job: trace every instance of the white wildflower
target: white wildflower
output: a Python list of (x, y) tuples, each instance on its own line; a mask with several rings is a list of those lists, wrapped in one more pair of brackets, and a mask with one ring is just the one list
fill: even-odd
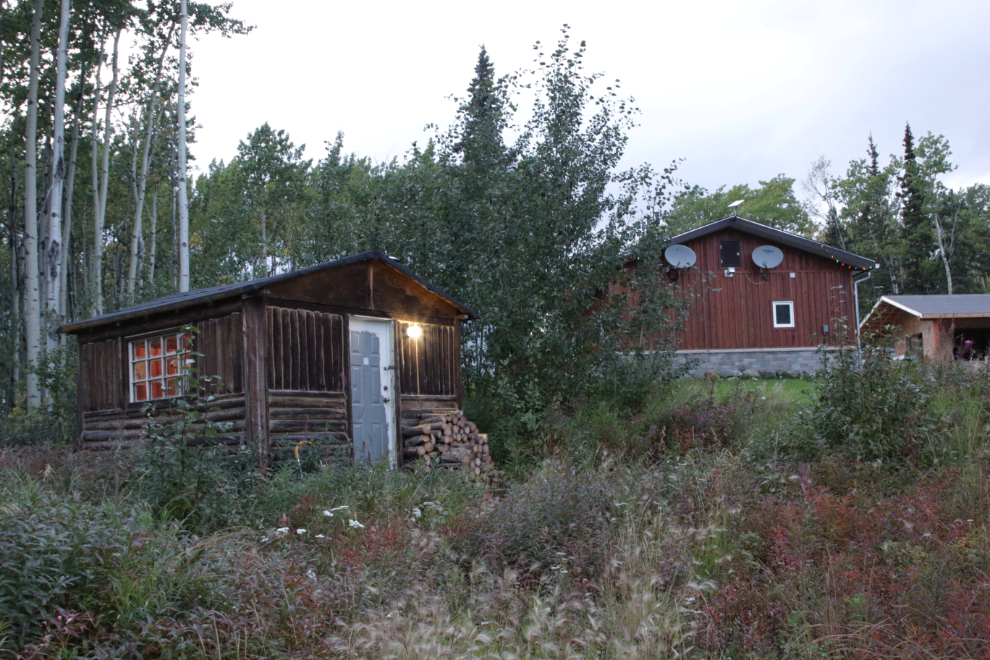
[(304, 528), (300, 528), (296, 530), (296, 533), (300, 535), (305, 534), (307, 530)]
[(314, 537), (317, 538), (321, 539), (325, 538), (325, 535), (322, 534), (318, 534)]
[(276, 530), (275, 533), (276, 536), (279, 536), (287, 534), (289, 532), (289, 528), (287, 527), (281, 527)]
[(322, 512), (324, 517), (333, 517), (333, 513), (329, 510), (325, 510)]
[(357, 520), (351, 519), (350, 518), (349, 523), (350, 527), (363, 529), (365, 526)]
[(417, 507), (414, 507), (412, 511), (413, 516), (416, 520), (417, 519), (421, 518), (422, 514), (421, 510)]

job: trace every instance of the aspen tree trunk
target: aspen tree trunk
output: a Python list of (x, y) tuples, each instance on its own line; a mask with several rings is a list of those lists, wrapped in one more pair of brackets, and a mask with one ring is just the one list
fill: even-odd
[(18, 242), (16, 227), (17, 208), (16, 199), (16, 155), (15, 148), (12, 143), (9, 151), (10, 169), (8, 220), (10, 259), (12, 292), (11, 301), (11, 320), (13, 352), (12, 359), (11, 383), (16, 385), (20, 380), (20, 360), (21, 326), (20, 312), (21, 282), (19, 265)]
[(64, 227), (63, 234), (64, 247), (61, 252), (60, 275), (61, 280), (59, 287), (60, 296), (59, 305), (63, 318), (69, 316), (68, 277), (68, 255), (71, 244), (74, 183), (76, 169), (78, 145), (80, 136), (80, 127), (87, 70), (85, 64), (81, 71), (79, 84), (80, 86), (74, 113), (71, 143), (66, 180), (66, 188), (63, 218)]
[(60, 304), (62, 299), (61, 288), (63, 280), (61, 271), (63, 260), (62, 254), (63, 244), (61, 214), (63, 185), (65, 172), (64, 151), (64, 116), (67, 46), (70, 11), (70, 0), (62, 0), (56, 74), (56, 89), (54, 114), (53, 167), (45, 277), (47, 281), (47, 309), (50, 315), (51, 327), (48, 328), (47, 347), (50, 352), (54, 350), (60, 345), (58, 327), (63, 313)]
[[(98, 137), (99, 127), (99, 104), (102, 91), (102, 82), (101, 77), (102, 65), (105, 54), (106, 37), (101, 39), (100, 55), (97, 64), (92, 119), (91, 146), (90, 154), (91, 158), (91, 176), (93, 203), (94, 233), (96, 221), (100, 214), (99, 183), (99, 172), (98, 163), (100, 150)], [(89, 285), (88, 289), (91, 296), (95, 302), (95, 273), (96, 247), (103, 247), (98, 238), (94, 238), (94, 248), (89, 251), (89, 258), (86, 264), (88, 274), (87, 278)], [(90, 311), (95, 315), (95, 303)]]
[(156, 186), (153, 192), (151, 208), (150, 229), (150, 246), (148, 250), (148, 265), (146, 274), (147, 278), (147, 286), (149, 290), (153, 290), (154, 284), (156, 252), (157, 224), (158, 215), (157, 212), (157, 206), (158, 190)]
[(262, 207), (260, 211), (260, 215), (262, 235), (262, 268), (260, 277), (268, 277), (268, 261), (266, 215), (264, 207)]
[(24, 234), (26, 287), (25, 329), (27, 344), (27, 410), (35, 410), (41, 405), (41, 388), (36, 370), (41, 352), (41, 311), (39, 287), (37, 191), (37, 138), (38, 88), (40, 50), (40, 35), (44, 0), (36, 0), (32, 22), (29, 82), (27, 104), (28, 109), (25, 132), (25, 230)]
[(102, 265), (103, 237), (107, 196), (109, 167), (109, 157), (112, 146), (112, 132), (111, 113), (118, 82), (119, 70), (118, 64), (119, 44), (122, 28), (118, 28), (114, 36), (112, 63), (112, 79), (109, 87), (105, 114), (104, 141), (100, 170), (99, 195), (99, 206), (94, 225), (93, 277), (94, 291), (94, 300), (93, 315), (99, 315), (103, 313)]
[(156, 107), (160, 89), (164, 60), (166, 56), (172, 33), (171, 29), (166, 38), (157, 67), (152, 96), (149, 100), (146, 116), (146, 133), (142, 152), (141, 169), (140, 175), (137, 180), (135, 215), (131, 245), (131, 251), (127, 285), (127, 293), (128, 301), (133, 301), (134, 292), (138, 274), (139, 252), (140, 243), (142, 238), (142, 224), (143, 210), (146, 194), (147, 172), (148, 174), (150, 148), (154, 135), (155, 127)]
[(944, 228), (937, 212), (934, 215), (934, 222), (936, 229), (936, 234), (939, 248), (939, 252), (943, 263), (946, 276), (947, 286), (947, 294), (953, 295), (953, 283), (951, 269), (948, 255), (946, 249)]
[(189, 291), (190, 282), (189, 259), (189, 223), (187, 189), (186, 148), (187, 150), (185, 96), (187, 47), (186, 43), (188, 18), (187, 1), (181, 0), (181, 21), (178, 99), (178, 181), (179, 225), (179, 292)]

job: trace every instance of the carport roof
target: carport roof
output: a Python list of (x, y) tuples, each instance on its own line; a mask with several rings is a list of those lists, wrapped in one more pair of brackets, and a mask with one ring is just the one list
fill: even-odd
[(879, 321), (889, 319), (896, 309), (923, 320), (947, 318), (990, 318), (990, 294), (941, 294), (939, 295), (908, 295), (882, 296), (861, 324), (861, 328), (874, 325)]

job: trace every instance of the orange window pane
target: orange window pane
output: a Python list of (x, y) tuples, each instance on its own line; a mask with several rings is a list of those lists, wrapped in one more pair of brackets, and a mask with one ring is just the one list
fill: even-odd
[(193, 336), (189, 334), (185, 334), (181, 336), (182, 346), (182, 350), (187, 352), (192, 350), (193, 346)]
[(163, 376), (163, 367), (161, 359), (150, 360), (150, 377), (155, 378), (159, 378)]
[(148, 399), (147, 384), (143, 383), (135, 384), (135, 393), (134, 395), (135, 401), (144, 401)]
[(132, 353), (133, 359), (143, 359), (147, 357), (147, 354), (145, 342), (142, 340), (140, 341), (134, 342), (130, 345), (132, 345)]
[(169, 376), (173, 376), (178, 375), (178, 369), (179, 365), (177, 357), (167, 357), (166, 360), (166, 368), (165, 373)]
[(134, 380), (143, 380), (147, 379), (147, 363), (144, 361), (134, 362)]
[(151, 387), (151, 399), (159, 399), (164, 398), (163, 389), (163, 385), (162, 381), (158, 380), (159, 381), (153, 381), (150, 383)]
[(156, 338), (149, 341), (150, 347), (150, 355), (153, 357), (160, 357), (162, 354), (162, 338)]
[(165, 338), (165, 344), (166, 354), (173, 354), (177, 352), (178, 348), (178, 338), (175, 336), (170, 336)]
[(177, 378), (172, 378), (167, 380), (167, 396), (172, 397), (177, 396), (181, 394), (181, 379)]

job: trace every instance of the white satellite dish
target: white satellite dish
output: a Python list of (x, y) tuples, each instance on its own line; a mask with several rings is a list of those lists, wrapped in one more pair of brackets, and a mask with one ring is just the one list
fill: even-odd
[(688, 268), (695, 264), (697, 260), (697, 256), (693, 250), (685, 245), (674, 244), (667, 247), (664, 252), (664, 258), (673, 268)]
[(781, 250), (773, 246), (765, 245), (757, 248), (753, 251), (752, 256), (753, 261), (759, 268), (770, 269), (777, 267), (782, 263), (784, 256)]

